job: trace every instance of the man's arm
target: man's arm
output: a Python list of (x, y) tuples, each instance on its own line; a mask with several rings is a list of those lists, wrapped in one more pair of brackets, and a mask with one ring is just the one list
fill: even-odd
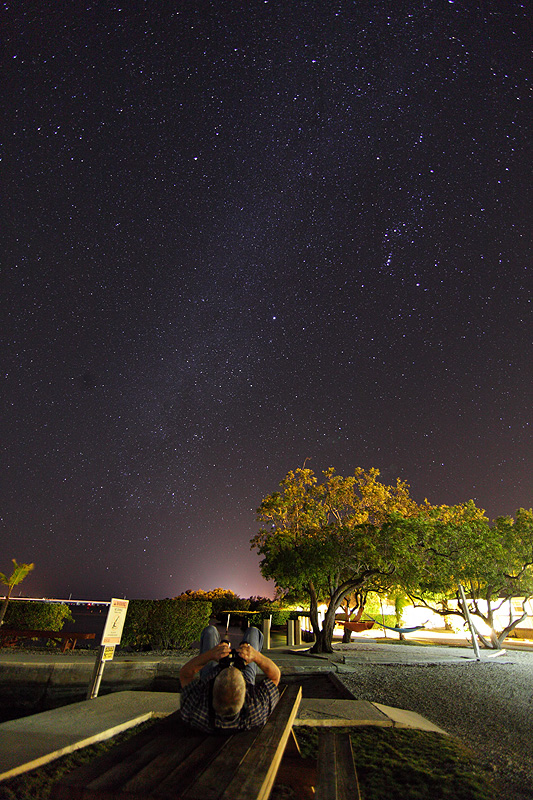
[(213, 648), (196, 656), (184, 665), (181, 669), (179, 675), (181, 686), (183, 687), (189, 684), (193, 680), (196, 675), (208, 662), (213, 660), (218, 661), (223, 658), (230, 655), (231, 651), (230, 645), (226, 642), (221, 642)]
[(244, 643), (239, 646), (238, 652), (241, 657), (246, 663), (255, 662), (265, 675), (268, 678), (277, 686), (279, 683), (281, 675), (279, 668), (271, 659), (265, 656), (259, 651), (254, 648), (248, 643)]

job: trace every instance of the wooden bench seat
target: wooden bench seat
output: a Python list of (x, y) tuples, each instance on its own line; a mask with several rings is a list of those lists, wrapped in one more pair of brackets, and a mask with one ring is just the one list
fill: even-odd
[(182, 721), (178, 711), (113, 748), (99, 758), (67, 775), (53, 786), (51, 800), (168, 800), (268, 800), (301, 699), (301, 687), (292, 685), (284, 688), (281, 699), (264, 727), (227, 736), (197, 732)]
[(61, 645), (61, 652), (65, 652), (74, 649), (78, 640), (91, 640), (95, 638), (96, 633), (82, 633), (44, 630), (36, 630), (14, 629), (0, 626), (0, 646), (15, 646), (20, 639), (50, 639)]
[(316, 800), (360, 800), (360, 795), (349, 732), (340, 732), (332, 728), (319, 728), (316, 798)]

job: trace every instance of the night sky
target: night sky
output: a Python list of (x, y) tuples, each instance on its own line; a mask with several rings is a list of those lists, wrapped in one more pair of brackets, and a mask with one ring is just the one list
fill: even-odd
[(99, 599), (174, 596), (187, 589), (230, 588), (242, 596), (273, 593), (248, 542), (258, 528), (254, 511), (287, 473), (305, 463), (317, 473), (330, 466), (346, 476), (358, 466), (379, 468), (384, 482), (406, 479), (416, 500), (452, 504), (472, 498), (492, 517), (533, 505), (531, 242), (530, 238), (531, 5), (510, 0), (263, 0), (183, 2), (18, 0), (3, 4), (4, 58), (3, 80), (2, 391), (0, 571), (9, 572), (11, 557), (37, 566), (20, 588), (24, 595)]

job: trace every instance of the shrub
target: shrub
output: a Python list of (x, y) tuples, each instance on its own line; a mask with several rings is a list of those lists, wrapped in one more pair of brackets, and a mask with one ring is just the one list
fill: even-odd
[(17, 600), (12, 599), (8, 605), (3, 625), (7, 628), (15, 628), (25, 630), (52, 630), (57, 631), (61, 630), (65, 622), (73, 622), (74, 619), (68, 606), (64, 604)]
[(129, 646), (135, 649), (139, 649), (145, 646), (156, 648), (169, 649), (173, 648), (186, 649), (199, 637), (202, 630), (209, 622), (211, 614), (211, 604), (207, 602), (175, 599), (167, 600), (130, 600), (122, 636), (122, 646)]
[(202, 630), (209, 622), (211, 614), (211, 604), (204, 601), (161, 600), (156, 602), (154, 613), (151, 619), (151, 624), (153, 640), (156, 646), (166, 649), (177, 647), (184, 649), (188, 648), (200, 635)]
[(248, 614), (243, 611), (242, 616), (247, 620), (249, 625), (254, 625), (261, 628), (263, 620), (272, 617), (271, 622), (272, 626), (284, 626), (293, 614), (293, 609), (289, 608), (280, 608), (279, 604), (263, 603), (257, 607), (256, 613), (252, 613)]
[(144, 646), (149, 644), (150, 640), (150, 628), (149, 621), (154, 601), (150, 600), (138, 600), (136, 599), (129, 602), (121, 638), (121, 647), (129, 646), (135, 649), (140, 649)]

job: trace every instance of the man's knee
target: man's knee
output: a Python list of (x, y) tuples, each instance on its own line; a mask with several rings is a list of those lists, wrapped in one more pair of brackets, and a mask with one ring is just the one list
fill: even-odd
[(264, 638), (262, 632), (258, 628), (254, 626), (250, 626), (246, 631), (242, 640), (252, 645), (256, 650), (261, 651), (263, 646), (263, 640)]
[(201, 634), (200, 641), (200, 647), (202, 652), (211, 649), (217, 645), (220, 641), (220, 636), (217, 628), (212, 625), (207, 625), (203, 630)]

